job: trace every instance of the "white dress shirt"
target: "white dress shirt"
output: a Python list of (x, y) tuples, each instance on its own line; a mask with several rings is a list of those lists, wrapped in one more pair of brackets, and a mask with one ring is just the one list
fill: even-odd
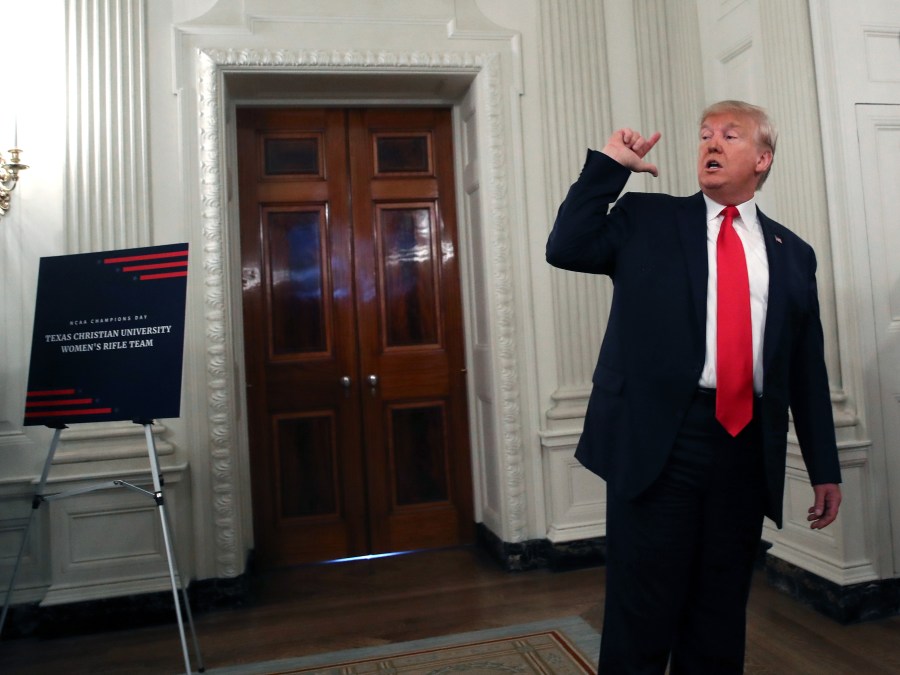
[[(765, 243), (755, 204), (755, 198), (736, 206), (741, 216), (732, 222), (744, 248), (749, 278), (752, 337), (754, 391), (761, 395), (763, 386), (763, 339), (768, 297), (769, 273)], [(723, 217), (721, 213), (725, 206), (717, 203), (704, 194), (707, 210), (707, 241), (708, 269), (706, 335), (706, 356), (699, 383), (701, 387), (716, 388), (717, 269), (716, 256), (716, 243)]]

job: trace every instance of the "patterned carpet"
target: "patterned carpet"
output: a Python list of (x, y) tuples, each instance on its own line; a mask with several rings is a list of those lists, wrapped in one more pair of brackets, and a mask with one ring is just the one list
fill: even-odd
[(370, 648), (356, 649), (304, 657), (207, 670), (207, 675), (351, 675), (362, 674), (445, 675), (451, 673), (537, 673), (551, 675), (585, 675), (595, 673), (600, 637), (591, 626), (578, 617), (567, 618)]

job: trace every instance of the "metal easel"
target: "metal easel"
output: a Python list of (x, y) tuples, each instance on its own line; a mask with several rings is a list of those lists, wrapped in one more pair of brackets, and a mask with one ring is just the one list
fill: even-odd
[[(155, 442), (152, 433), (152, 420), (134, 420), (144, 428), (153, 484), (153, 492), (122, 480), (114, 480), (49, 495), (44, 493), (49, 473), (64, 425), (53, 427), (54, 432), (41, 476), (32, 502), (32, 506), (7, 591), (6, 598), (0, 620), (0, 634), (2, 634), (19, 568), (26, 546), (30, 529), (36, 512), (42, 503), (103, 489), (124, 487), (148, 496), (154, 500), (159, 514), (166, 554), (186, 673), (192, 672), (178, 592), (177, 567), (173, 551), (169, 525), (165, 507), (165, 499), (162, 489), (163, 479), (160, 472)], [(182, 585), (182, 596), (187, 616), (199, 672), (205, 671), (191, 612), (186, 588)]]

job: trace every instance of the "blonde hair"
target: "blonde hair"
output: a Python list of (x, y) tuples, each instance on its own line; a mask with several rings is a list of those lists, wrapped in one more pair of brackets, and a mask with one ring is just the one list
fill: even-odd
[[(768, 149), (772, 153), (773, 161), (777, 142), (777, 130), (774, 123), (770, 118), (766, 110), (758, 106), (738, 100), (724, 100), (712, 104), (704, 110), (700, 122), (701, 126), (709, 116), (728, 113), (745, 115), (751, 118), (756, 124), (755, 140), (758, 146)], [(769, 174), (772, 163), (760, 177), (756, 190), (761, 189)]]

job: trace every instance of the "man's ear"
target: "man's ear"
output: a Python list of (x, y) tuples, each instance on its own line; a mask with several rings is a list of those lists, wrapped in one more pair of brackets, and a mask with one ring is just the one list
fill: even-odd
[(756, 173), (761, 174), (768, 170), (772, 163), (773, 159), (773, 154), (771, 150), (764, 150), (758, 157), (756, 167)]

